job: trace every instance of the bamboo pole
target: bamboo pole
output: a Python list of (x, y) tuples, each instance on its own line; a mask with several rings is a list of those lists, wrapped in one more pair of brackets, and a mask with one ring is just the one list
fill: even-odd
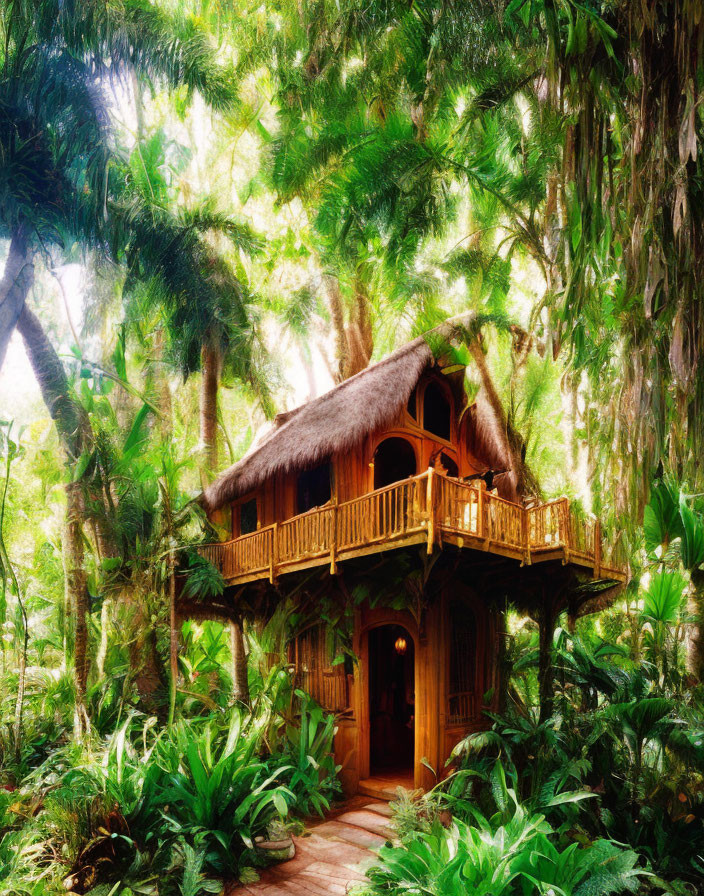
[(338, 506), (336, 502), (332, 506), (332, 527), (330, 550), (330, 574), (337, 574), (337, 547), (338, 525)]
[(428, 517), (427, 540), (427, 554), (432, 555), (435, 538), (435, 510), (433, 505), (434, 499), (434, 472), (433, 468), (429, 468), (428, 472), (427, 489), (427, 507)]
[(270, 560), (269, 579), (271, 584), (274, 584), (276, 579), (276, 560), (277, 542), (278, 522), (274, 522), (271, 531)]

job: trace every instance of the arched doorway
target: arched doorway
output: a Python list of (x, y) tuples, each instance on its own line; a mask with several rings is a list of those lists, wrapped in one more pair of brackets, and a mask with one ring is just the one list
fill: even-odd
[(412, 445), (404, 438), (392, 436), (381, 441), (375, 451), (373, 460), (374, 466), (374, 489), (378, 489), (413, 476), (417, 473), (416, 455)]
[(415, 654), (413, 638), (403, 626), (396, 624), (386, 624), (371, 629), (368, 633), (368, 647), (369, 767), (371, 777), (384, 779), (412, 787), (414, 771), (415, 711)]

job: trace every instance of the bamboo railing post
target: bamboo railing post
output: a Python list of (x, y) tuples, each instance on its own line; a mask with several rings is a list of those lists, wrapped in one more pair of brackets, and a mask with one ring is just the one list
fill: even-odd
[(477, 489), (477, 537), (484, 538), (485, 527), (484, 522), (484, 504), (483, 495), (484, 489), (482, 488), (483, 483), (480, 479)]
[(530, 520), (528, 508), (523, 507), (521, 517), (522, 537), (524, 556), (523, 564), (527, 565), (531, 565), (530, 538)]
[(494, 534), (493, 515), (491, 501), (486, 499), (489, 497), (486, 489), (486, 485), (483, 480), (479, 480), (479, 487), (482, 528), (482, 536), (484, 540), (484, 550), (488, 551)]
[(338, 507), (337, 503), (333, 503), (332, 508), (332, 518), (330, 552), (330, 574), (334, 575), (337, 571), (337, 547), (338, 525)]
[(569, 563), (570, 557), (570, 550), (572, 546), (572, 539), (570, 523), (570, 507), (568, 498), (563, 498), (561, 502), (560, 512), (561, 520), (562, 537), (564, 554), (564, 564)]
[(276, 580), (276, 559), (277, 539), (278, 523), (274, 522), (271, 531), (270, 558), (270, 562), (269, 579), (271, 584), (274, 584)]
[(432, 554), (435, 537), (435, 510), (433, 505), (434, 499), (434, 472), (433, 468), (428, 468), (427, 493), (427, 509), (428, 517), (427, 540), (427, 555)]

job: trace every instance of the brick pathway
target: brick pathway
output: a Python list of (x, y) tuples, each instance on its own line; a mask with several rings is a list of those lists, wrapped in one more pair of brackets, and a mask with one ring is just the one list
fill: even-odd
[(341, 812), (309, 827), (306, 835), (294, 838), (296, 853), (294, 858), (262, 870), (260, 880), (254, 884), (238, 885), (226, 890), (227, 896), (344, 896), (354, 883), (364, 880), (364, 870), (376, 859), (371, 850), (381, 846), (390, 835), (388, 828), (390, 811), (387, 803), (371, 800), (367, 797), (357, 797), (345, 805)]

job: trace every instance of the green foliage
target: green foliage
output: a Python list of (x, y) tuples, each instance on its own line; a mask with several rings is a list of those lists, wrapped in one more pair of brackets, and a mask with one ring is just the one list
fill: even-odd
[(473, 807), (506, 806), (504, 779), (508, 778), (526, 809), (544, 813), (555, 828), (588, 831), (591, 838), (610, 838), (646, 856), (657, 875), (695, 883), (702, 871), (698, 842), (703, 830), (702, 799), (704, 795), (699, 736), (702, 723), (700, 706), (668, 691), (655, 666), (633, 667), (624, 651), (599, 642), (594, 645), (577, 638), (558, 642), (556, 672), (558, 691), (554, 716), (540, 724), (533, 707), (517, 705), (505, 715), (493, 715), (491, 730), (470, 735), (454, 751), (460, 769), (440, 790), (446, 806), (454, 812), (471, 812)]
[(292, 792), (277, 782), (287, 767), (274, 767), (256, 758), (267, 718), (257, 720), (234, 708), (228, 729), (218, 730), (211, 724), (180, 722), (157, 747), (155, 763), (162, 773), (155, 784), (161, 801), (168, 806), (164, 814), (171, 831), (188, 839), (194, 838), (205, 847), (207, 865), (220, 872), (240, 872), (244, 854), (251, 859), (255, 838), (266, 834), (268, 825), (276, 818), (285, 817), (294, 801)]
[(678, 571), (668, 572), (663, 571), (653, 574), (644, 593), (643, 617), (657, 624), (662, 623), (672, 626), (677, 621), (682, 603), (682, 597), (687, 584), (686, 580)]
[[(286, 672), (279, 670), (271, 675), (251, 712), (238, 705), (227, 711), (181, 721), (168, 730), (156, 730), (156, 720), (131, 716), (104, 742), (96, 741), (82, 747), (70, 743), (54, 752), (22, 782), (20, 789), (0, 799), (0, 887), (10, 873), (20, 893), (39, 893), (40, 876), (31, 864), (39, 857), (54, 879), (70, 878), (77, 891), (107, 892), (115, 885), (151, 894), (154, 881), (165, 875), (158, 892), (188, 894), (216, 892), (212, 875), (246, 876), (268, 859), (257, 847), (258, 838), (268, 839), (271, 827), (293, 816), (328, 809), (329, 799), (339, 791), (330, 752), (335, 720), (300, 693), (300, 714), (292, 715)], [(13, 821), (13, 812), (26, 817), (22, 828)], [(19, 852), (10, 859), (11, 849), (21, 847), (28, 853)]]
[(337, 774), (340, 768), (335, 765), (333, 739), (336, 729), (334, 716), (326, 713), (304, 692), (297, 690), (296, 695), (300, 704), (300, 715), (285, 724), (283, 740), (279, 747), (281, 760), (284, 764), (282, 778), (293, 795), (297, 811), (304, 816), (316, 814), (322, 815), (330, 806), (332, 800), (341, 795)]
[(221, 572), (204, 558), (200, 555), (194, 552), (188, 558), (186, 578), (183, 588), (184, 596), (203, 600), (220, 596), (224, 589), (224, 580)]
[(519, 802), (511, 789), (503, 791), (507, 802), (489, 818), (470, 806), (467, 818), (445, 819), (444, 826), (438, 817), (419, 831), (407, 832), (399, 846), (385, 845), (379, 851), (380, 865), (372, 867), (367, 874), (372, 884), (361, 891), (370, 894), (399, 893), (485, 894), (489, 896), (504, 896), (553, 891), (578, 896), (635, 892), (641, 882), (637, 854), (608, 840), (597, 840), (582, 846), (576, 842), (566, 847), (555, 844), (556, 834), (543, 815), (530, 813)]

